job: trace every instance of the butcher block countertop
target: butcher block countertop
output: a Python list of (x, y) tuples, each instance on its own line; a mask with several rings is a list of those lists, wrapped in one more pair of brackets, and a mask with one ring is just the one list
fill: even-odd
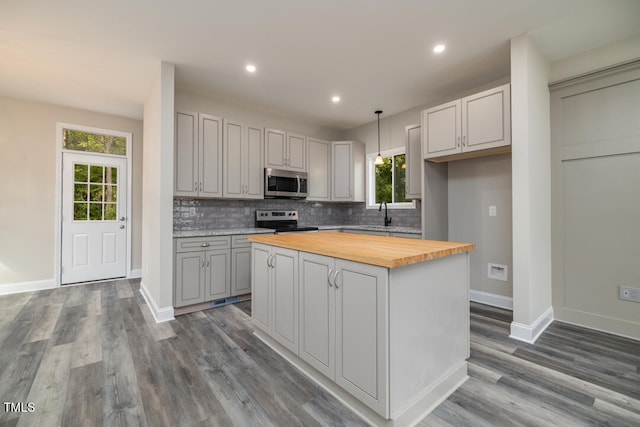
[(316, 233), (297, 233), (273, 235), (260, 235), (250, 236), (248, 240), (252, 242), (317, 254), (368, 264), (390, 268), (395, 268), (471, 251), (475, 249), (475, 244), (403, 238), (334, 232), (320, 232)]

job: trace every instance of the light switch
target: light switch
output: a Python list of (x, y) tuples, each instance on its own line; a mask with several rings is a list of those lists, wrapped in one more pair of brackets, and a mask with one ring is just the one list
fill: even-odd
[(489, 206), (489, 216), (495, 216), (497, 215), (497, 211), (496, 206)]

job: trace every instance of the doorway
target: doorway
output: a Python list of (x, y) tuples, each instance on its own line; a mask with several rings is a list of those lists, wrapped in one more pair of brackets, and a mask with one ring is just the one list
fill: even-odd
[(130, 135), (95, 129), (62, 126), (61, 130), (63, 139), (62, 156), (60, 242), (60, 285), (128, 277), (130, 266), (129, 195), (129, 160), (127, 155)]

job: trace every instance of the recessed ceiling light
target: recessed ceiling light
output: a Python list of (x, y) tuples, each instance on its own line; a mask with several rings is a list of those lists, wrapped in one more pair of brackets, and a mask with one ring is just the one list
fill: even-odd
[(338, 95), (334, 96), (333, 95), (332, 99), (331, 99), (333, 103), (338, 103), (340, 100), (340, 96), (336, 96)]
[(250, 64), (245, 67), (246, 71), (251, 72), (249, 73), (254, 73), (256, 71), (256, 67), (253, 65)]
[(434, 46), (433, 51), (436, 53), (442, 53), (445, 49), (445, 45), (441, 44), (438, 44)]

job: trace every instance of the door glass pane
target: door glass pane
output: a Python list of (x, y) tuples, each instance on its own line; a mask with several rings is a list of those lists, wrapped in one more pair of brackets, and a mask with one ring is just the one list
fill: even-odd
[(91, 201), (96, 202), (102, 202), (103, 200), (103, 186), (101, 185), (91, 184), (90, 187), (90, 195)]
[(83, 221), (115, 221), (117, 217), (118, 187), (118, 167), (87, 164), (74, 164), (74, 171), (74, 220)]
[(117, 214), (117, 205), (115, 204), (105, 204), (104, 211), (104, 220), (107, 221), (112, 221), (116, 220)]
[(104, 181), (104, 169), (106, 169), (102, 166), (92, 165), (90, 167), (90, 182), (95, 183), (103, 183)]
[(77, 201), (87, 201), (88, 193), (87, 188), (87, 184), (81, 183), (79, 184), (74, 184), (74, 200)]
[(74, 203), (74, 220), (81, 221), (86, 221), (88, 218), (88, 204), (86, 203)]
[(126, 138), (114, 136), (68, 129), (64, 129), (63, 134), (63, 148), (69, 150), (91, 152), (121, 155), (126, 155)]
[(74, 181), (77, 182), (87, 182), (88, 180), (88, 165), (84, 164), (75, 164), (74, 167)]
[(99, 220), (97, 221), (102, 220), (102, 210), (103, 204), (101, 203), (90, 203), (89, 206), (89, 219), (94, 221)]

